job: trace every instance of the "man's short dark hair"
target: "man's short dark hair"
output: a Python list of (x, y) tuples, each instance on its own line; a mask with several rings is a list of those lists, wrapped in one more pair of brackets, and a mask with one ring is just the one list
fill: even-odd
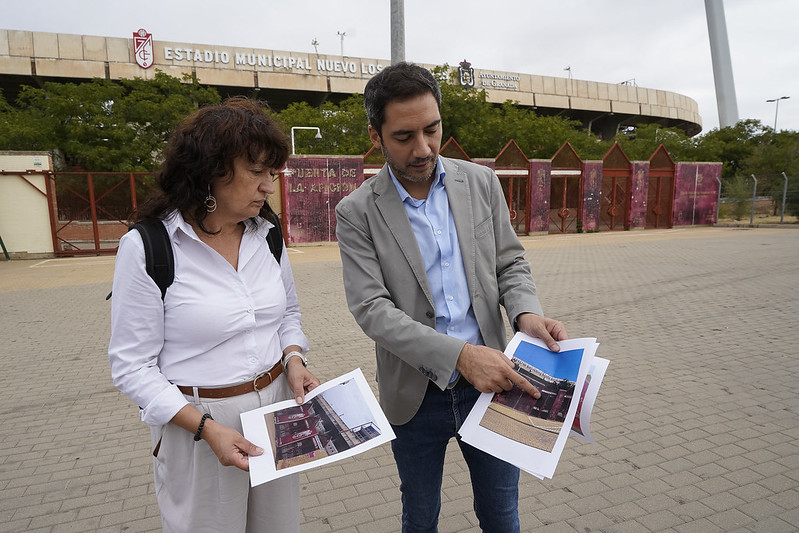
[(433, 74), (427, 69), (412, 63), (400, 62), (384, 68), (368, 81), (364, 91), (364, 104), (369, 123), (378, 133), (382, 137), (382, 126), (385, 121), (385, 107), (391, 100), (404, 100), (430, 93), (435, 97), (439, 110), (441, 105), (441, 94), (439, 86)]

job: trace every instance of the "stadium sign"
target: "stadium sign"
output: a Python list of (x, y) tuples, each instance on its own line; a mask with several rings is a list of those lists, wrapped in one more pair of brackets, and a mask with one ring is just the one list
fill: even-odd
[[(189, 63), (193, 65), (202, 64), (211, 67), (229, 68), (231, 65), (236, 68), (270, 68), (283, 69), (301, 73), (311, 73), (315, 71), (324, 74), (333, 73), (373, 75), (380, 71), (385, 66), (375, 62), (351, 61), (344, 59), (329, 59), (317, 58), (315, 62), (307, 56), (284, 55), (268, 53), (242, 52), (232, 52), (226, 49), (178, 47), (162, 47), (162, 60), (167, 63)], [(135, 57), (137, 64), (143, 68), (149, 68), (153, 63), (153, 36), (142, 29), (134, 34)], [(149, 58), (148, 65), (144, 58)]]

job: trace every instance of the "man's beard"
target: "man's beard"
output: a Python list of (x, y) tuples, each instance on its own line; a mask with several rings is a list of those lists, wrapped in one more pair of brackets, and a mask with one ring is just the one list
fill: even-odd
[[(421, 183), (431, 180), (435, 173), (436, 167), (433, 165), (430, 175), (421, 177), (407, 174), (401, 170), (389, 153), (382, 145), (381, 147), (381, 151), (386, 161), (397, 178), (401, 178), (410, 182)], [(432, 155), (427, 158), (417, 160), (413, 163), (419, 163), (434, 160), (436, 156)]]

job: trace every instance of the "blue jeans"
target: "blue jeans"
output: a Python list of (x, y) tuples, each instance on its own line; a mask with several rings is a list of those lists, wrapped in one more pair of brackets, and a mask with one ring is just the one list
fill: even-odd
[(460, 382), (455, 388), (442, 391), (431, 382), (419, 411), (408, 423), (393, 427), (397, 438), (391, 443), (401, 483), (402, 503), (402, 533), (436, 532), (441, 505), (441, 487), (446, 447), (452, 437), (456, 438), (470, 472), (474, 498), (474, 510), (483, 532), (515, 533), (520, 531), (518, 515), (518, 491), (519, 469), (461, 441), (457, 433), (480, 393), (461, 377)]

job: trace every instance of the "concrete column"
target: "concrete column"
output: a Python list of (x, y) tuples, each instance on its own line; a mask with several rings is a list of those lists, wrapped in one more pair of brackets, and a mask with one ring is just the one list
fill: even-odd
[(390, 8), (391, 12), (390, 16), (391, 32), (391, 64), (395, 64), (399, 62), (405, 61), (405, 48), (404, 15), (404, 0), (391, 0)]
[(708, 27), (712, 61), (716, 93), (720, 127), (727, 127), (735, 125), (738, 120), (737, 100), (735, 90), (723, 4), (723, 0), (705, 0), (706, 15)]

